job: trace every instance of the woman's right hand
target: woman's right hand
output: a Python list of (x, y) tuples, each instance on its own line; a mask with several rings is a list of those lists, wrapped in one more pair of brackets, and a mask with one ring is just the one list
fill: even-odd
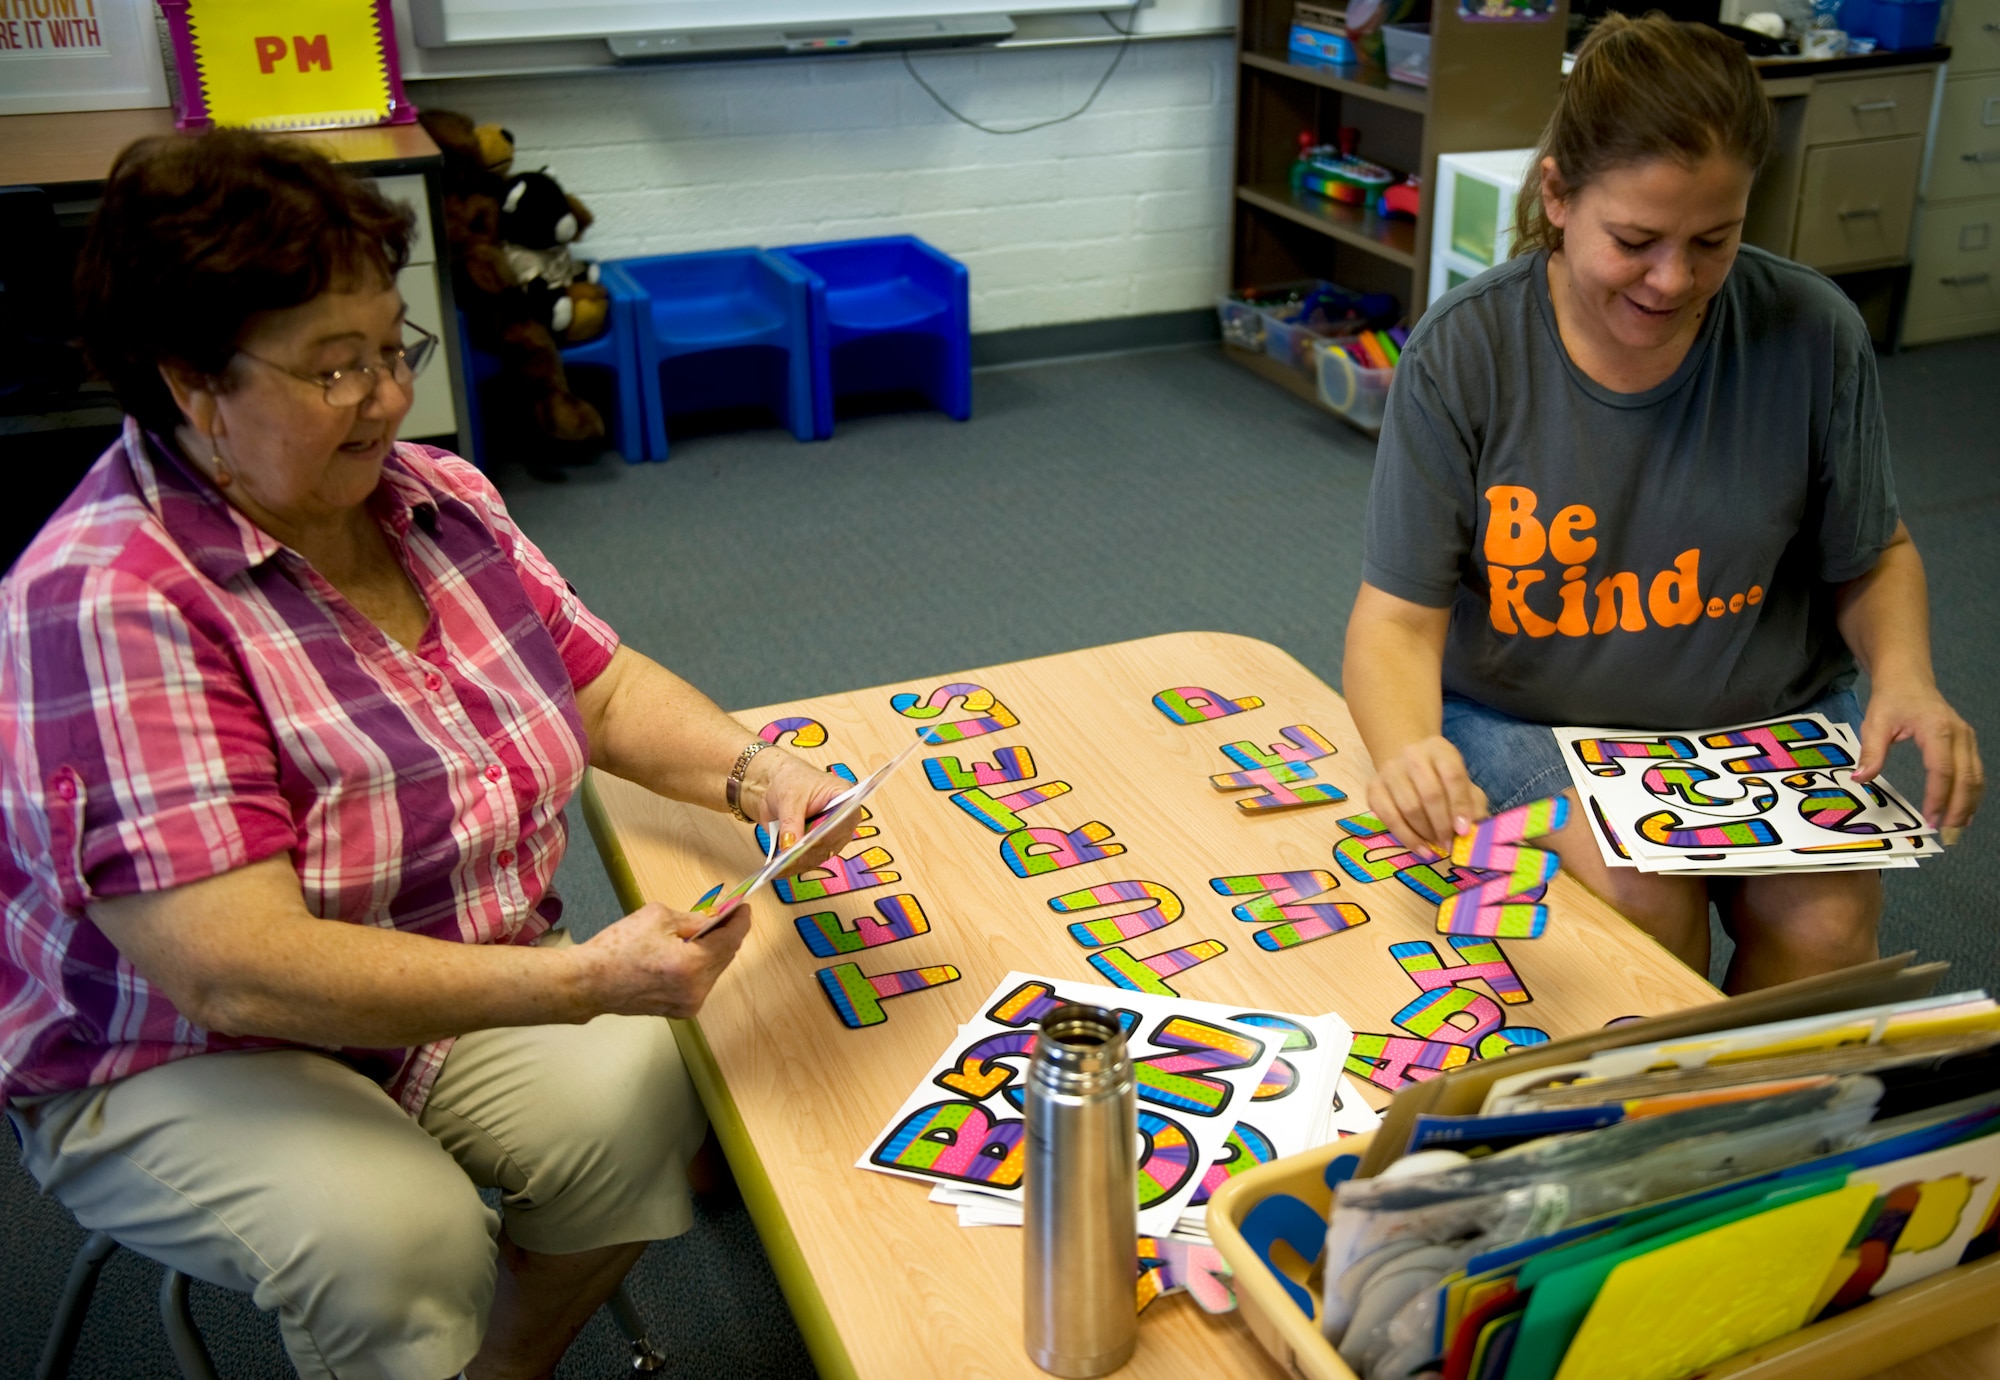
[(676, 910), (650, 902), (569, 951), (585, 966), (585, 983), (593, 999), (592, 1004), (607, 1013), (691, 1018), (696, 1015), (717, 980), (739, 949), (750, 928), (750, 905), (739, 904), (724, 923), (699, 938), (690, 938), (712, 922), (712, 917)]
[(1378, 766), (1367, 792), (1369, 805), (1397, 839), (1407, 845), (1425, 848), (1441, 856), (1449, 853), (1454, 835), (1465, 832), (1489, 813), (1485, 796), (1470, 778), (1458, 749), (1440, 734), (1412, 742)]

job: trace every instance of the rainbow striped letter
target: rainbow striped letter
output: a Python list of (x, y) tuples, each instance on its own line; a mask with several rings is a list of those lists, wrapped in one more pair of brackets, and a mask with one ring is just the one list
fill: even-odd
[(1154, 706), (1172, 722), (1183, 726), (1236, 714), (1263, 706), (1264, 701), (1254, 695), (1232, 699), (1200, 687), (1186, 686), (1161, 691), (1152, 698)]
[(851, 1029), (881, 1024), (887, 1019), (881, 1005), (885, 1000), (911, 992), (958, 981), (962, 974), (954, 965), (937, 965), (871, 976), (863, 973), (857, 963), (843, 963), (817, 971), (816, 976), (844, 1025)]

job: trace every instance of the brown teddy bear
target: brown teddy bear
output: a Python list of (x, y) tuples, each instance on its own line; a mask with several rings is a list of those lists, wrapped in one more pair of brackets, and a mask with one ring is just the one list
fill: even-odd
[[(527, 456), (531, 464), (580, 463), (596, 458), (606, 433), (603, 417), (590, 402), (570, 391), (559, 347), (601, 333), (609, 311), (602, 287), (583, 281), (584, 293), (560, 293), (569, 310), (562, 342), (552, 328), (554, 288), (537, 276), (538, 287), (525, 288), (501, 232), (513, 150), (513, 136), (498, 125), (475, 125), (467, 116), (446, 110), (426, 110), (419, 117), (443, 155), (442, 199), (445, 237), (451, 251), (455, 294), (473, 345), (498, 357), (502, 371), (490, 389), (487, 434), (504, 445), (508, 437), (539, 435), (555, 445), (537, 445)], [(588, 211), (572, 198), (565, 201), (580, 226), (588, 224)]]

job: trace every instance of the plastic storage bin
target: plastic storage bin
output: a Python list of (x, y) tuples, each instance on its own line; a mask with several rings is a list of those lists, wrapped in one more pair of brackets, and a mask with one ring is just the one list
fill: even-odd
[(1419, 85), (1428, 85), (1429, 63), (1431, 43), (1430, 27), (1428, 23), (1392, 24), (1384, 26), (1385, 64), (1388, 76), (1393, 80)]
[(1395, 370), (1370, 368), (1331, 346), (1332, 342), (1315, 342), (1313, 349), (1318, 392), (1324, 404), (1358, 426), (1372, 429), (1380, 427)]
[(1881, 49), (1904, 50), (1932, 46), (1936, 42), (1942, 14), (1941, 0), (1845, 0), (1840, 9), (1840, 27), (1850, 35), (1874, 38)]
[(1246, 350), (1259, 350), (1308, 376), (1314, 367), (1310, 349), (1318, 341), (1346, 336), (1366, 327), (1366, 320), (1358, 316), (1351, 319), (1328, 320), (1319, 312), (1304, 322), (1298, 319), (1300, 309), (1315, 293), (1328, 293), (1358, 305), (1364, 300), (1324, 280), (1303, 280), (1236, 292), (1218, 300), (1218, 316), (1224, 343)]
[[(1233, 1270), (1238, 1309), (1253, 1335), (1284, 1373), (1306, 1380), (1358, 1380), (1316, 1325), (1320, 1288), (1316, 1257), (1323, 1251), (1325, 1222), (1332, 1203), (1329, 1166), (1337, 1183), (1352, 1168), (1342, 1161), (1364, 1157), (1373, 1133), (1340, 1141), (1256, 1167), (1226, 1181), (1207, 1208), (1207, 1225), (1214, 1243)], [(1812, 1325), (1707, 1368), (1702, 1380), (1858, 1380), (1986, 1327), (2000, 1312), (2000, 1255), (1940, 1273), (1825, 1322)], [(1270, 1264), (1271, 1249), (1252, 1244), (1277, 1236), (1314, 1267), (1302, 1276), (1282, 1273)]]
[(1511, 250), (1514, 209), (1520, 190), (1534, 169), (1534, 149), (1518, 149), (1485, 152), (1441, 154), (1437, 165), (1429, 292), (1433, 303), (1448, 289), (1506, 260)]

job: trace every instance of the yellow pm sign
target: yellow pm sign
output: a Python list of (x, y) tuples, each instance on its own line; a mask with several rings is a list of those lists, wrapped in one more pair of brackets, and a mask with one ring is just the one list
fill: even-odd
[(217, 124), (272, 129), (320, 128), (375, 124), (390, 116), (392, 95), (384, 36), (374, 0), (291, 0), (281, 8), (259, 0), (191, 0), (186, 7), (188, 35), (199, 71), (210, 118)]

